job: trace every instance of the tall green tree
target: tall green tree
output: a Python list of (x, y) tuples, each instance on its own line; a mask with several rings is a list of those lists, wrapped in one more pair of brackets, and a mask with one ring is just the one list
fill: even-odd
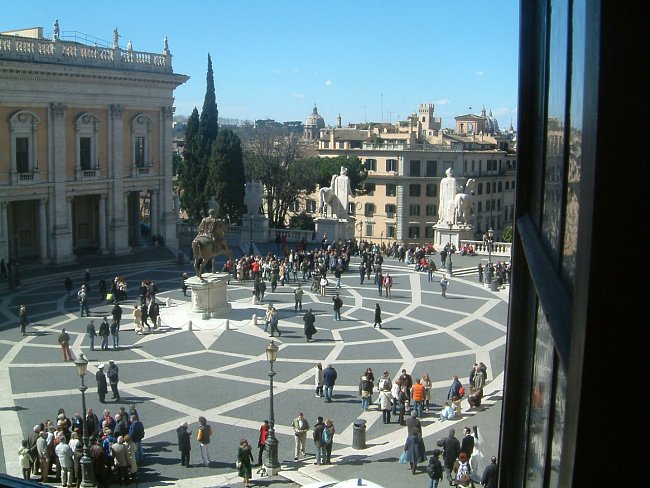
[(340, 168), (345, 166), (348, 170), (348, 175), (351, 187), (356, 194), (363, 194), (364, 189), (363, 182), (367, 177), (367, 172), (358, 156), (343, 155), (331, 158), (315, 158), (315, 164), (318, 169), (318, 183), (320, 187), (327, 187), (330, 185), (332, 176), (340, 173)]
[(232, 223), (239, 222), (244, 209), (245, 178), (242, 149), (239, 137), (231, 129), (224, 129), (219, 132), (212, 145), (212, 152), (209, 164), (209, 170), (207, 188), (210, 195), (214, 195), (219, 205), (218, 216)]
[(185, 143), (182, 162), (179, 166), (178, 179), (178, 184), (180, 191), (181, 206), (185, 211), (190, 221), (195, 223), (199, 222), (207, 207), (207, 203), (205, 197), (205, 177), (201, 181), (201, 176), (203, 172), (199, 139), (199, 116), (198, 111), (195, 107), (187, 123), (185, 134)]
[(202, 108), (199, 127), (201, 150), (207, 161), (211, 154), (211, 147), (213, 142), (216, 138), (219, 130), (218, 119), (218, 107), (217, 109), (212, 63), (210, 54), (208, 54), (208, 62), (206, 80), (206, 91)]

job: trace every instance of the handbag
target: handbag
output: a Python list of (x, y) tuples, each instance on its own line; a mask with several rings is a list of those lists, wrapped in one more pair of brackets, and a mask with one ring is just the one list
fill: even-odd
[(237, 460), (235, 464), (237, 469), (239, 469), (243, 466), (242, 465), (241, 461)]
[(407, 451), (402, 451), (402, 452), (399, 458), (399, 463), (402, 464), (407, 464), (408, 462), (407, 455)]

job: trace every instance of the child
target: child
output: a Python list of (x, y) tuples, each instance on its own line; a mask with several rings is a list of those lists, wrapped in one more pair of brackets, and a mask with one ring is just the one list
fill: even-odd
[(30, 479), (30, 468), (33, 462), (33, 460), (29, 449), (27, 440), (23, 440), (21, 446), (18, 451), (19, 457), (19, 461), (22, 469), (23, 479), (28, 480)]

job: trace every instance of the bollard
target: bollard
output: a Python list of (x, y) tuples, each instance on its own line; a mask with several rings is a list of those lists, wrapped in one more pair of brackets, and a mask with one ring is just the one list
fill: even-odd
[(226, 330), (230, 330), (230, 326), (229, 321), (230, 320), (226, 319), (225, 324), (225, 328)]
[(188, 331), (192, 331), (193, 329), (192, 321), (190, 319), (188, 322)]
[(169, 308), (171, 307), (171, 299), (172, 298), (168, 297), (166, 299), (166, 307)]
[(161, 322), (161, 318), (162, 317), (158, 316), (156, 322), (156, 328), (160, 329), (161, 328), (162, 320)]
[(259, 325), (258, 324), (258, 319), (256, 314), (253, 314), (252, 317), (252, 324), (255, 326)]
[(352, 449), (366, 449), (366, 420), (362, 419), (356, 419), (353, 423), (353, 428)]

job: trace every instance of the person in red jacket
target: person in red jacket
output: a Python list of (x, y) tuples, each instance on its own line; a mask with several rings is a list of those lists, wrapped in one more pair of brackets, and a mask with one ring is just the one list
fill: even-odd
[[(258, 462), (257, 466), (260, 467), (262, 466), (262, 459), (263, 453), (266, 447), (266, 441), (268, 436), (269, 428), (269, 421), (265, 419), (260, 428), (260, 433), (258, 443), (259, 452), (258, 457)], [(259, 470), (258, 473), (259, 475)]]

